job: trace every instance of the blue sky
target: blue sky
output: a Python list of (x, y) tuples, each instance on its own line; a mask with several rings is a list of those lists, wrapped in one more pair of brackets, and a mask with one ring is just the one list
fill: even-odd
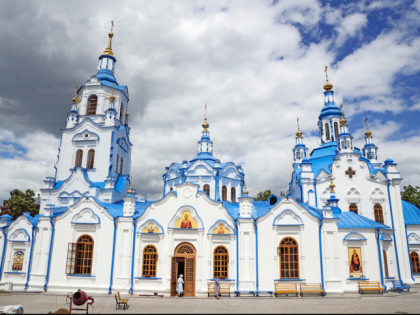
[(132, 174), (137, 191), (148, 199), (158, 198), (162, 192), (162, 176), (166, 165), (195, 157), (206, 102), (215, 155), (223, 162), (231, 161), (243, 165), (251, 195), (268, 188), (276, 193), (287, 188), (292, 168), (292, 149), (295, 143), (296, 120), (299, 116), (305, 142), (310, 151), (319, 145), (317, 119), (323, 105), (324, 64), (329, 66), (329, 78), (334, 87), (337, 105), (342, 103), (356, 147), (363, 148), (366, 116), (379, 152), (379, 161), (394, 158), (404, 179), (401, 185), (420, 185), (420, 165), (417, 161), (420, 150), (420, 0), (402, 1), (326, 1), (306, 0), (274, 1), (270, 0), (228, 1), (122, 1), (69, 1), (64, 3), (50, 0), (41, 3), (1, 2), (0, 7), (0, 42), (0, 82), (0, 166), (3, 171), (0, 187), (0, 200), (8, 197), (9, 191), (15, 188), (40, 190), (45, 176), (53, 176), (60, 138), (75, 89), (96, 73), (97, 59), (105, 48), (111, 19), (115, 22), (113, 48), (117, 60), (116, 75), (119, 82), (128, 86), (130, 93), (130, 121), (133, 145)]

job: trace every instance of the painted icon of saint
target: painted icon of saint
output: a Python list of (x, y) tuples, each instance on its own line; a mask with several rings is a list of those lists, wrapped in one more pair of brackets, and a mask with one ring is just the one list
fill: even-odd
[(150, 224), (148, 229), (148, 233), (154, 233), (154, 226), (151, 224)]
[(224, 228), (222, 224), (219, 225), (218, 234), (224, 234), (225, 233)]
[(356, 251), (357, 250), (353, 250), (353, 253), (351, 258), (350, 267), (350, 271), (353, 272), (361, 272), (361, 264), (359, 256)]
[(186, 214), (184, 215), (184, 219), (181, 223), (181, 228), (192, 228), (192, 224), (188, 217), (188, 214)]

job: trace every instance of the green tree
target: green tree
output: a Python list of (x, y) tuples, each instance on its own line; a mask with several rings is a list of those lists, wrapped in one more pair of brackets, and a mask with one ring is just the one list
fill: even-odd
[(272, 194), (271, 190), (266, 190), (263, 192), (259, 192), (255, 198), (253, 199), (256, 201), (267, 201), (268, 199)]
[(401, 199), (407, 201), (420, 208), (420, 186), (412, 187), (414, 186), (409, 185), (407, 186), (403, 186), (403, 190), (401, 193)]
[(5, 201), (5, 208), (2, 214), (9, 214), (15, 219), (20, 216), (24, 212), (29, 212), (32, 216), (39, 213), (39, 210), (35, 203), (35, 199), (34, 198), (35, 194), (33, 190), (28, 189), (24, 192), (18, 189), (15, 189), (10, 192), (10, 198)]

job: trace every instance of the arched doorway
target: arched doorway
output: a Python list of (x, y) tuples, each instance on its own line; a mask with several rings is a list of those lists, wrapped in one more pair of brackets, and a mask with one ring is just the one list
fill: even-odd
[(176, 286), (177, 280), (180, 274), (183, 274), (184, 278), (184, 296), (195, 296), (195, 271), (196, 251), (193, 245), (189, 243), (184, 242), (177, 246), (174, 253), (174, 257), (172, 257), (171, 274), (171, 296), (174, 296), (176, 293)]

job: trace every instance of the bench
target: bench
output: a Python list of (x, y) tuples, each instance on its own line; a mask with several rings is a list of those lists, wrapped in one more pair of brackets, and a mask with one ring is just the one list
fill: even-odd
[(256, 291), (249, 291), (245, 290), (242, 290), (238, 291), (234, 291), (236, 297), (240, 297), (242, 295), (240, 294), (245, 294), (255, 297), (256, 295)]
[[(220, 295), (225, 294), (226, 294), (230, 297), (231, 292), (230, 291), (230, 282), (223, 281), (225, 282), (219, 281), (220, 289)], [(215, 288), (214, 290), (215, 282), (213, 281), (209, 283), (208, 284), (208, 296), (209, 298), (211, 294), (214, 295), (215, 293)]]
[(300, 286), (300, 293), (303, 298), (303, 296), (304, 293), (319, 293), (324, 296), (325, 295), (325, 291), (320, 283), (301, 283)]
[(128, 298), (122, 299), (121, 299), (119, 291), (118, 293), (117, 291), (115, 295), (116, 303), (116, 310), (117, 308), (119, 309), (122, 304), (124, 310), (126, 310), (128, 307), (128, 303), (129, 299)]
[(408, 293), (411, 287), (409, 285), (405, 285), (401, 280), (394, 280), (392, 281), (391, 281), (393, 285), (393, 289), (392, 290), (393, 292), (397, 292), (398, 291), (400, 293), (404, 291), (405, 290), (407, 290)]
[(276, 284), (275, 282), (275, 288), (274, 293), (277, 298), (278, 294), (286, 294), (287, 297), (288, 295), (289, 294), (296, 294), (296, 297), (298, 297), (299, 291), (296, 283), (281, 283), (277, 282)]
[(378, 291), (378, 293), (382, 293), (383, 295), (384, 289), (384, 288), (380, 286), (380, 285), (379, 281), (359, 281), (358, 284), (359, 289), (359, 293), (362, 294), (365, 292), (372, 291)]

